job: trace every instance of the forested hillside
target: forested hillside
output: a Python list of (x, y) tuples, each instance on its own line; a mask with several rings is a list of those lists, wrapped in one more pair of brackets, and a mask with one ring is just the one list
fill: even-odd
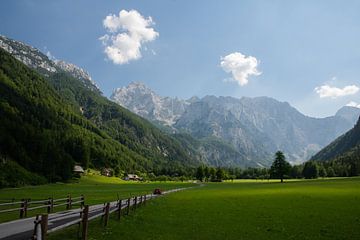
[[(48, 181), (63, 181), (70, 178), (74, 164), (78, 163), (86, 167), (90, 166), (98, 168), (109, 167), (124, 171), (162, 172), (171, 169), (179, 169), (185, 171), (185, 164), (195, 165), (192, 159), (178, 147), (178, 142), (163, 134), (149, 123), (106, 99), (90, 89), (82, 88), (81, 82), (65, 73), (57, 73), (47, 78), (21, 63), (4, 50), (0, 49), (0, 150), (2, 168), (9, 162), (15, 161), (26, 170), (46, 177)], [(2, 185), (6, 185), (5, 176), (1, 176)], [(54, 83), (52, 87), (48, 82)]]
[(355, 127), (337, 139), (322, 150), (314, 156), (313, 155), (312, 160), (324, 162), (324, 165), (332, 166), (331, 167), (341, 173), (339, 175), (347, 176), (351, 176), (360, 175), (360, 117)]
[(82, 115), (101, 129), (114, 139), (126, 146), (135, 152), (147, 158), (151, 163), (149, 168), (157, 174), (171, 174), (177, 172), (184, 172), (183, 166), (191, 167), (196, 165), (195, 157), (183, 149), (176, 139), (162, 132), (146, 120), (134, 114), (103, 96), (84, 86), (81, 82), (65, 73), (55, 73), (48, 78), (50, 82), (58, 92), (68, 100), (72, 102), (72, 104)]

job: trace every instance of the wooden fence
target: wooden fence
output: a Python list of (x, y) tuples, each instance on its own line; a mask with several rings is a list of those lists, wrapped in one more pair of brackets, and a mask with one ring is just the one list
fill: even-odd
[[(42, 240), (46, 239), (47, 234), (73, 225), (78, 224), (79, 225), (78, 232), (78, 237), (81, 237), (82, 240), (87, 240), (88, 226), (89, 221), (96, 218), (101, 217), (101, 221), (104, 226), (108, 225), (110, 214), (116, 212), (116, 216), (119, 221), (123, 215), (129, 215), (131, 210), (135, 211), (135, 209), (141, 205), (145, 205), (146, 201), (154, 197), (154, 195), (152, 194), (131, 198), (104, 203), (102, 206), (96, 205), (92, 206), (86, 205), (82, 208), (68, 213), (62, 214), (58, 216), (52, 216), (47, 214), (37, 215), (36, 219), (34, 222), (34, 228), (33, 235), (32, 239)], [(53, 227), (50, 229), (48, 229), (48, 225), (49, 221), (55, 221), (60, 218), (62, 219), (67, 218), (71, 219), (71, 220), (61, 225)], [(74, 220), (74, 215), (77, 215)]]
[[(0, 213), (19, 211), (20, 217), (25, 217), (28, 211), (33, 211), (34, 216), (36, 213), (36, 218), (28, 218), (0, 224), (2, 231), (0, 235), (6, 237), (13, 236), (17, 239), (46, 239), (47, 234), (77, 224), (78, 228), (77, 234), (79, 238), (86, 240), (88, 231), (88, 222), (93, 219), (101, 217), (101, 222), (104, 226), (108, 225), (110, 218), (110, 214), (116, 213), (115, 218), (120, 220), (123, 215), (129, 215), (131, 211), (135, 211), (140, 205), (144, 205), (149, 200), (160, 195), (149, 194), (120, 200), (119, 196), (117, 201), (94, 205), (89, 206), (84, 204), (85, 200), (83, 196), (73, 198), (69, 195), (68, 197), (60, 199), (31, 200), (29, 199), (25, 200), (0, 203), (0, 207), (7, 209), (0, 209)], [(165, 195), (171, 193), (194, 187), (180, 188), (168, 190), (161, 193)], [(65, 205), (68, 210), (64, 211), (59, 211), (52, 213), (54, 208), (60, 207)], [(71, 209), (75, 204), (79, 204), (81, 208), (75, 208)], [(40, 212), (45, 212), (45, 214), (37, 214)], [(42, 209), (46, 209), (46, 211), (39, 211)]]
[(0, 203), (0, 213), (9, 213), (19, 211), (19, 218), (27, 217), (28, 212), (39, 209), (46, 209), (48, 214), (49, 213), (53, 212), (55, 208), (62, 206), (66, 206), (66, 209), (71, 209), (73, 205), (78, 204), (83, 207), (85, 203), (85, 199), (83, 195), (74, 198), (69, 195), (65, 198), (58, 199), (50, 198), (42, 200), (22, 199), (19, 201), (15, 201), (14, 199), (10, 202)]

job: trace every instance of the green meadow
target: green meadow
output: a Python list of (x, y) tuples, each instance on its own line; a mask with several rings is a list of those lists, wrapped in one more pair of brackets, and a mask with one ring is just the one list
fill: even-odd
[[(73, 197), (79, 197), (82, 193), (85, 197), (85, 203), (90, 205), (112, 201), (116, 201), (118, 197), (122, 200), (131, 196), (141, 195), (152, 192), (156, 188), (160, 188), (164, 190), (195, 185), (191, 183), (169, 182), (152, 182), (148, 183), (138, 182), (132, 182), (124, 181), (114, 177), (105, 177), (97, 175), (83, 176), (77, 183), (60, 183), (36, 186), (32, 186), (17, 188), (0, 189), (0, 203), (5, 202), (10, 202), (12, 198), (16, 201), (26, 198), (27, 199), (37, 200), (48, 199), (49, 197), (58, 198), (66, 198), (69, 194)], [(0, 222), (18, 219), (19, 215), (18, 211), (12, 213), (0, 214)], [(37, 211), (29, 211), (27, 216), (33, 216), (43, 211), (39, 210)], [(55, 211), (65, 210), (65, 206), (55, 208)], [(9, 206), (16, 209), (19, 205)]]
[[(259, 239), (275, 239), (360, 239), (360, 178), (288, 181), (283, 184), (272, 181), (239, 181), (220, 183), (208, 183), (203, 186), (171, 194), (148, 202), (148, 204), (139, 208), (134, 212), (118, 221), (111, 215), (109, 227), (102, 227), (100, 220), (96, 219), (89, 224), (89, 239), (120, 239), (124, 240), (147, 239), (179, 240), (190, 239), (246, 239), (250, 240)], [(77, 239), (77, 227), (75, 226), (50, 235), (50, 239)]]

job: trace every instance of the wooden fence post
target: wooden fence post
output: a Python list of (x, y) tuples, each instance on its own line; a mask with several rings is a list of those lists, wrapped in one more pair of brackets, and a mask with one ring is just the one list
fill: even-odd
[(86, 205), (85, 204), (82, 216), (82, 240), (87, 240), (88, 226), (88, 215), (89, 207), (90, 206)]
[(118, 220), (120, 220), (121, 216), (121, 210), (122, 204), (122, 200), (118, 200)]
[(25, 199), (24, 213), (24, 216), (27, 217), (28, 201), (28, 199)]
[(85, 198), (82, 194), (81, 197), (82, 198), (80, 198), (82, 202), (81, 203), (81, 208), (83, 208), (85, 204)]
[(70, 193), (68, 196), (67, 202), (66, 209), (71, 209), (72, 201)]
[(40, 219), (39, 221), (39, 216), (37, 213), (36, 218), (34, 222), (34, 229), (33, 234), (31, 240), (41, 239), (41, 228), (39, 232), (39, 227)]
[(21, 201), (20, 208), (20, 218), (23, 218), (24, 214), (25, 200), (23, 199), (21, 199), (22, 203)]
[(27, 213), (28, 201), (27, 199), (22, 199), (22, 201), (20, 205), (20, 218), (27, 217)]
[(134, 211), (136, 209), (137, 205), (137, 196), (135, 196), (134, 199)]
[(53, 209), (53, 198), (49, 198), (47, 202), (48, 206), (47, 208), (47, 212), (50, 213)]
[(110, 208), (110, 204), (109, 201), (106, 205), (105, 210), (105, 214), (104, 218), (105, 216), (104, 223), (105, 228), (106, 227), (108, 223), (109, 219), (109, 212)]
[(128, 198), (127, 205), (127, 215), (129, 215), (130, 207), (130, 198)]
[(41, 216), (41, 238), (42, 240), (46, 240), (48, 227), (48, 214), (44, 214), (42, 215)]
[(146, 205), (146, 202), (147, 198), (146, 200), (147, 196), (145, 193), (144, 198), (144, 205)]

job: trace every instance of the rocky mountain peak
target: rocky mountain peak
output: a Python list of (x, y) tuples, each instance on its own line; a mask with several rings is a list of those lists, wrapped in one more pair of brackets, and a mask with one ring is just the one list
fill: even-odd
[(68, 73), (75, 78), (79, 79), (80, 80), (86, 85), (90, 88), (94, 90), (100, 91), (99, 88), (96, 83), (91, 77), (89, 73), (83, 69), (79, 67), (74, 64), (66, 62), (62, 60), (54, 60), (55, 65), (62, 70)]
[(33, 68), (37, 70), (48, 71), (46, 72), (53, 73), (57, 71), (55, 64), (45, 55), (35, 48), (18, 41), (13, 40), (2, 35), (0, 35), (0, 47), (2, 48), (11, 54), (17, 59), (22, 62), (29, 67)]
[(152, 89), (148, 88), (145, 84), (138, 82), (131, 82), (128, 86), (115, 89), (111, 95), (110, 99), (133, 112), (143, 117), (156, 122), (159, 122), (167, 126), (172, 126), (180, 116), (184, 112), (186, 107), (189, 103), (183, 100), (179, 100), (178, 98), (162, 97), (156, 94)]
[(360, 115), (360, 108), (348, 106), (345, 106), (341, 108), (336, 112), (335, 116), (337, 116), (347, 120), (348, 121), (352, 122), (356, 122)]

